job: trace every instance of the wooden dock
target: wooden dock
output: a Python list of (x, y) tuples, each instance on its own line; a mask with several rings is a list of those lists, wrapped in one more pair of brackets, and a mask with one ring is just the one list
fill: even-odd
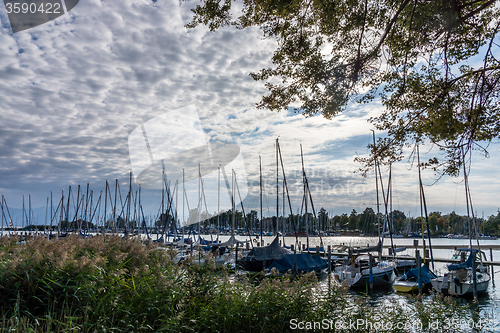
[[(455, 250), (458, 248), (467, 248), (470, 246), (466, 245), (432, 245), (433, 250), (434, 249), (444, 249)], [(500, 244), (495, 244), (493, 245), (484, 245), (480, 246), (482, 251), (486, 251), (488, 249), (496, 250), (500, 250)], [(396, 245), (397, 249), (399, 247), (405, 247), (408, 249), (415, 249), (415, 246), (411, 245)], [(473, 244), (471, 248), (477, 249), (479, 249), (478, 248), (477, 244)], [(387, 244), (384, 244), (383, 248), (390, 248), (391, 246)], [(421, 249), (423, 248), (419, 241), (419, 244), (417, 248)], [(427, 243), (426, 245), (426, 249), (429, 249), (429, 245)]]
[[(437, 258), (435, 257), (433, 258), (435, 262), (456, 263), (460, 263), (460, 260), (453, 260), (449, 258)], [(409, 260), (415, 260), (415, 256), (400, 255), (398, 256), (397, 254), (396, 259)], [(500, 261), (496, 261), (486, 260), (488, 261), (483, 261), (483, 264), (487, 265), (500, 266)], [(386, 259), (390, 259), (394, 257), (393, 256), (385, 255), (381, 256)], [(428, 256), (425, 260), (430, 262), (431, 259)]]

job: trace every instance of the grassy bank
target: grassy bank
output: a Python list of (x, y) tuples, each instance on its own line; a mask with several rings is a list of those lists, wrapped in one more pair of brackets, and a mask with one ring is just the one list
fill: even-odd
[[(422, 327), (414, 331), (432, 331), (432, 326), (437, 320), (442, 327), (454, 319), (472, 318), (473, 311), (437, 297), (424, 301), (416, 300), (403, 303), (396, 301), (372, 306), (366, 298), (352, 296), (341, 285), (335, 285), (328, 291), (320, 291), (313, 274), (293, 281), (287, 278), (265, 279), (258, 283), (235, 277), (224, 271), (217, 271), (210, 259), (203, 265), (173, 264), (170, 253), (153, 245), (144, 246), (141, 242), (108, 236), (86, 239), (75, 237), (58, 240), (34, 239), (25, 244), (18, 244), (16, 239), (4, 237), (0, 241), (0, 332), (286, 332), (302, 328), (335, 328), (339, 331), (362, 332), (382, 330), (386, 332), (408, 332), (409, 324), (422, 323)], [(462, 326), (446, 330), (464, 332)], [(341, 322), (348, 325), (354, 321), (358, 325), (342, 327)], [(406, 323), (405, 327), (395, 327), (398, 322)], [(386, 325), (380, 329), (381, 321)]]

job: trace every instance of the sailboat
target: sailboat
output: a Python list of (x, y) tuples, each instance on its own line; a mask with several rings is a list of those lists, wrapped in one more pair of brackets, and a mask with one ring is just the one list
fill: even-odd
[[(252, 273), (259, 272), (267, 268), (276, 260), (281, 259), (284, 255), (293, 253), (288, 249), (281, 246), (278, 233), (272, 243), (266, 246), (262, 245), (264, 244), (262, 236), (263, 232), (262, 227), (262, 176), (261, 159), (259, 155), (260, 181), (260, 196), (261, 218), (261, 242), (262, 246), (258, 247), (254, 247), (237, 263), (245, 270)], [(278, 154), (279, 148), (278, 139), (276, 139), (276, 146), (277, 168), (278, 166)], [(277, 203), (277, 218), (279, 215), (279, 203)], [(278, 226), (278, 217), (276, 227)], [(278, 185), (278, 178), (277, 183)]]
[[(380, 170), (375, 156), (374, 161), (377, 205), (377, 214), (378, 220), (377, 227), (379, 236), (379, 240), (377, 246), (361, 249), (350, 249), (350, 263), (335, 269), (335, 275), (341, 282), (345, 281), (351, 288), (361, 288), (365, 289), (382, 288), (388, 288), (392, 283), (396, 275), (397, 269), (395, 261), (382, 261), (381, 258), (385, 229), (386, 224), (390, 226), (387, 220), (387, 198), (383, 193), (386, 210), (383, 225), (382, 236), (381, 238), (380, 223), (378, 180), (378, 174)], [(371, 252), (378, 252), (378, 261), (373, 257)], [(391, 236), (391, 248), (394, 249)], [(373, 133), (374, 146), (375, 144), (375, 134)], [(391, 229), (389, 229), (391, 235), (392, 235)]]
[[(451, 258), (459, 260), (465, 258), (468, 254), (468, 259), (457, 264), (450, 264), (447, 266), (448, 272), (441, 276), (435, 278), (431, 280), (432, 285), (435, 290), (445, 295), (468, 296), (474, 296), (474, 280), (476, 280), (476, 294), (487, 293), (490, 280), (490, 276), (487, 269), (481, 262), (486, 259), (484, 252), (476, 249), (468, 248), (461, 248), (456, 250), (455, 254)], [(479, 260), (479, 265), (476, 264)]]
[(424, 207), (425, 209), (425, 223), (427, 226), (427, 233), (429, 237), (429, 242), (431, 257), (432, 267), (434, 270), (434, 262), (432, 252), (430, 233), (427, 210), (421, 175), (419, 153), (419, 149), (417, 145), (418, 164), (420, 205), (421, 207), (421, 219), (422, 237), (424, 253), (424, 262), (420, 264), (420, 257), (417, 258), (418, 262), (418, 267), (412, 269), (407, 272), (396, 280), (393, 285), (394, 289), (399, 292), (420, 292), (423, 290), (427, 290), (432, 288), (431, 280), (438, 277), (429, 269), (428, 265), (425, 261), (425, 253), (426, 246), (424, 226)]
[(479, 233), (477, 229), (477, 224), (474, 223), (478, 249), (472, 249), (472, 234), (471, 221), (469, 218), (470, 207), (472, 210), (472, 202), (469, 189), (468, 178), (465, 166), (465, 153), (462, 152), (463, 156), (464, 179), (468, 222), (469, 228), (469, 236), (470, 244), (469, 248), (462, 248), (457, 250), (452, 258), (460, 263), (447, 264), (448, 272), (443, 275), (431, 280), (432, 286), (437, 292), (459, 296), (470, 296), (477, 297), (478, 294), (487, 293), (489, 284), (491, 278), (486, 267), (483, 264), (483, 259), (486, 260), (484, 252), (480, 250), (480, 246), (478, 237)]
[(382, 248), (382, 243), (380, 240), (377, 245), (372, 247), (356, 249), (349, 249), (349, 258), (350, 262), (345, 265), (337, 267), (334, 272), (335, 276), (340, 282), (344, 282), (354, 289), (361, 289), (386, 288), (390, 286), (395, 278), (396, 264), (392, 261), (378, 261), (370, 252), (381, 252)]
[[(412, 293), (416, 293), (421, 289), (425, 290), (432, 289), (432, 285), (431, 280), (436, 278), (437, 276), (429, 269), (427, 265), (422, 264), (420, 268), (417, 267), (410, 270), (396, 280), (393, 285), (395, 290), (399, 292)], [(420, 284), (418, 283), (420, 278)]]

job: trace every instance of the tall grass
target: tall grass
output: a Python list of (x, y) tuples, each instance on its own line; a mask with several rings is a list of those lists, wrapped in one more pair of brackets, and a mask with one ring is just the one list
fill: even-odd
[[(435, 297), (430, 303), (419, 300), (404, 304), (396, 302), (372, 307), (364, 297), (353, 298), (344, 286), (335, 284), (328, 290), (319, 291), (315, 275), (306, 275), (294, 280), (287, 277), (268, 279), (256, 282), (215, 269), (213, 262), (208, 256), (205, 264), (196, 265), (188, 261), (180, 266), (171, 260), (176, 253), (160, 249), (155, 244), (144, 245), (141, 241), (108, 236), (97, 236), (86, 240), (74, 236), (59, 240), (34, 239), (24, 244), (18, 244), (16, 239), (4, 237), (0, 239), (0, 332), (283, 332), (292, 331), (291, 322), (327, 324), (323, 319), (332, 320), (378, 322), (377, 316), (383, 315), (385, 320), (419, 320), (427, 324), (422, 330), (431, 331), (430, 322), (441, 319), (436, 314), (441, 313), (451, 318), (469, 316), (471, 311)], [(347, 332), (366, 332), (366, 327), (344, 329)], [(391, 332), (407, 332), (392, 328)]]

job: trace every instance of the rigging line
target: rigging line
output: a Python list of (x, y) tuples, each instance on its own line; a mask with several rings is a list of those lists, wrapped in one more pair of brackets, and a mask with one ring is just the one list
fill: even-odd
[(63, 199), (61, 199), (60, 198), (59, 203), (55, 211), (53, 217), (52, 215), (50, 223), (52, 223), (57, 213), (58, 212), (61, 205)]
[(234, 180), (237, 192), (240, 200), (240, 204), (242, 209), (243, 217), (250, 241), (253, 250), (253, 243), (251, 240), (251, 234), (249, 229), (247, 220), (246, 219), (246, 215), (244, 210), (243, 201), (241, 197), (240, 191), (239, 188), (237, 181), (236, 174), (233, 169), (233, 171), (235, 176)]
[[(431, 239), (431, 235), (429, 223), (428, 214), (427, 209), (425, 196), (423, 186), (421, 179), (420, 180), (420, 186), (425, 215), (425, 220), (427, 229), (429, 245), (430, 254), (431, 258), (432, 270), (434, 271), (435, 269), (434, 264), (434, 260), (432, 248)], [(425, 252), (424, 255), (425, 257)]]
[[(74, 211), (76, 210), (76, 206), (74, 198), (74, 194), (72, 197), (70, 194), (72, 192), (71, 185), (69, 189), (68, 200), (70, 197), (73, 204)], [(67, 210), (66, 216), (68, 217), (69, 213), (69, 207), (68, 205)], [(68, 221), (69, 223), (69, 220)]]
[(4, 205), (7, 211), (10, 221), (11, 224), (13, 224), (13, 221), (11, 216), (10, 211), (7, 204), (6, 200), (2, 194), (2, 199), (4, 203)]
[[(119, 183), (120, 182), (117, 182), (118, 190), (120, 201), (122, 208), (120, 215), (119, 213), (119, 218), (124, 211), (125, 207), (124, 203), (122, 199), (121, 190)], [(128, 198), (128, 194), (126, 198), (125, 197), (125, 202), (126, 202)]]
[(167, 194), (167, 204), (169, 204), (169, 208), (167, 208), (167, 213), (169, 209), (171, 213), (171, 215), (173, 218), (175, 213), (172, 207), (173, 201), (174, 195), (175, 197), (176, 186), (174, 186), (174, 190), (171, 194), (170, 191), (170, 186), (171, 185), (167, 186), (166, 179), (166, 175), (165, 173), (164, 184), (165, 182), (165, 187)]
[[(283, 177), (284, 186), (286, 190), (289, 207), (291, 216), (292, 216), (292, 226), (293, 224), (296, 240), (296, 245), (298, 242), (298, 238), (296, 225), (294, 220), (293, 219), (293, 212), (287, 183), (286, 178), (286, 174), (284, 168), (283, 160), (282, 158), (281, 149), (278, 141), (275, 143), (277, 144), (277, 148), (279, 155)], [(283, 216), (285, 219), (284, 212), (285, 214), (284, 209), (283, 212)], [(283, 230), (283, 234), (284, 236), (284, 232)]]
[(142, 223), (141, 225), (145, 231), (146, 232), (147, 240), (150, 240), (150, 238), (146, 222), (142, 205), (140, 205), (139, 208), (142, 214)]
[(224, 180), (228, 194), (231, 199), (231, 202), (232, 206), (234, 205), (232, 192), (231, 187), (229, 183), (227, 175), (224, 167), (221, 168), (224, 178)]
[[(312, 198), (312, 196), (308, 182), (308, 179), (305, 172), (304, 166), (302, 148), (302, 144), (301, 147), (302, 164), (303, 170), (303, 175), (305, 182), (305, 183), (307, 189), (307, 193), (309, 193), (309, 197), (314, 216), (315, 222), (317, 217)], [(319, 236), (320, 238), (320, 242), (321, 246), (324, 246), (323, 241), (321, 234)]]
[[(76, 199), (79, 200), (78, 204), (75, 209), (75, 214), (72, 221), (74, 222), (78, 218), (77, 216), (79, 212), (80, 204), (83, 201), (80, 199)], [(83, 200), (83, 197), (82, 198)]]
[(379, 176), (381, 185), (382, 195), (382, 196), (384, 200), (385, 211), (384, 218), (384, 222), (382, 230), (382, 243), (384, 239), (384, 238), (386, 223), (388, 223), (388, 197), (389, 193), (385, 194), (384, 189), (382, 177), (379, 163), (377, 166), (378, 168)]
[[(202, 177), (200, 177), (201, 189), (201, 195), (202, 195), (205, 206), (206, 214), (207, 219), (209, 223), (209, 225), (213, 225), (212, 224), (210, 220), (210, 215), (206, 201), (206, 197), (204, 189), (204, 181)], [(210, 232), (210, 237), (213, 244), (213, 234), (214, 233)], [(200, 237), (201, 239), (201, 236)]]
[(185, 192), (184, 190), (184, 195), (186, 202), (185, 200), (188, 210), (188, 221), (190, 221), (190, 210), (191, 212), (189, 205), (187, 194), (186, 190)]
[(102, 192), (101, 190), (101, 193), (95, 206), (94, 212), (95, 213), (91, 214), (91, 218), (90, 220), (92, 221), (96, 213), (98, 206), (99, 205), (100, 205), (101, 198)]
[(388, 221), (389, 232), (391, 241), (391, 247), (393, 250), (393, 256), (394, 260), (396, 255), (394, 250), (395, 248), (393, 241), (393, 235), (392, 231), (393, 225), (393, 218), (392, 197), (392, 162), (390, 165), (388, 188), (387, 195), (388, 196), (387, 201), (391, 200), (390, 201), (390, 211), (391, 217), (390, 221)]
[[(173, 211), (172, 207), (173, 201), (173, 195), (170, 195), (170, 189), (169, 191), (170, 186), (167, 186), (166, 179), (166, 174), (163, 178), (165, 184), (165, 188), (167, 193), (167, 205), (168, 205), (166, 210), (164, 214), (163, 212), (161, 213), (166, 215), (169, 214), (169, 210), (170, 211), (172, 219), (173, 219)], [(163, 230), (162, 237), (164, 236), (166, 231), (167, 231), (168, 220), (168, 216), (165, 216), (166, 220), (164, 224), (164, 228)], [(167, 240), (168, 238), (168, 232), (167, 234)]]
[[(465, 173), (465, 155), (464, 157), (464, 174), (466, 190), (466, 198), (468, 205), (470, 202), (470, 207), (472, 215), (472, 222), (474, 227), (474, 231), (476, 235), (477, 244), (479, 251), (481, 251), (481, 247), (480, 246), (477, 225), (473, 207), (471, 194), (470, 190), (470, 186), (468, 180), (468, 174)], [(470, 234), (471, 249), (472, 247), (472, 238)], [(468, 211), (469, 206), (467, 206), (467, 210), (469, 216), (469, 211), (469, 209)], [(471, 228), (470, 225), (471, 222), (469, 222), (469, 228)], [(469, 168), (469, 175), (470, 173), (470, 167)], [(472, 159), (472, 156), (470, 156), (470, 159)], [(472, 155), (472, 152), (469, 153)], [(463, 153), (463, 149), (462, 147), (462, 151)], [(469, 164), (470, 165), (470, 161)]]

